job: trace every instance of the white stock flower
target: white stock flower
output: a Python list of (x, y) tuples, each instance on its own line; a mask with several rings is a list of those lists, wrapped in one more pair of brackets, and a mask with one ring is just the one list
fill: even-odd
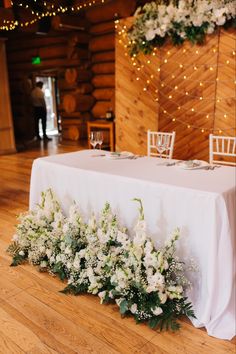
[(25, 256), (25, 254), (23, 250), (22, 249), (19, 253), (20, 256)]

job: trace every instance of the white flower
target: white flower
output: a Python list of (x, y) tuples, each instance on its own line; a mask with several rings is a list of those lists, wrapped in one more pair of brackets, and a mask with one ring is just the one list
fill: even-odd
[(135, 303), (133, 304), (132, 305), (130, 308), (131, 313), (135, 314), (137, 310), (137, 304)]
[(101, 300), (100, 299), (100, 303), (103, 303), (104, 299), (106, 295), (106, 291), (101, 291), (103, 292), (99, 292), (98, 295), (99, 296)]
[(167, 294), (165, 293), (159, 292), (158, 295), (162, 305), (163, 304), (167, 301)]
[(47, 266), (47, 262), (46, 261), (42, 261), (40, 264), (41, 269), (42, 268), (46, 268)]
[(20, 256), (25, 256), (24, 250), (23, 252), (22, 249), (19, 253)]
[(154, 39), (156, 35), (156, 33), (153, 29), (149, 29), (145, 34), (145, 37), (147, 41), (150, 41)]
[(14, 234), (12, 238), (12, 241), (17, 242), (19, 240), (19, 236), (16, 234)]
[(163, 311), (161, 307), (154, 307), (156, 308), (152, 309), (152, 313), (157, 316), (161, 314), (162, 312), (163, 314)]

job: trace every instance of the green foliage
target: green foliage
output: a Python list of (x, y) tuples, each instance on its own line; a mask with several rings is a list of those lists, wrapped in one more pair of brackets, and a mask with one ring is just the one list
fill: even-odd
[(16, 256), (13, 256), (12, 262), (10, 266), (14, 267), (19, 265), (25, 262), (26, 257), (24, 256), (22, 256), (18, 254), (14, 255)]
[(77, 295), (85, 293), (87, 293), (88, 287), (86, 284), (80, 284), (76, 286), (75, 286), (71, 284), (70, 284), (67, 286), (62, 290), (59, 292), (66, 294), (70, 294)]

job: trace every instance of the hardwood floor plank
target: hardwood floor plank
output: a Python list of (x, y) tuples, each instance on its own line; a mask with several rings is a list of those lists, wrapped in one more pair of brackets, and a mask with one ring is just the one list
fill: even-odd
[(2, 332), (0, 328), (0, 354), (25, 354), (26, 352), (21, 349), (21, 348), (16, 345), (12, 339), (7, 337), (5, 333)]

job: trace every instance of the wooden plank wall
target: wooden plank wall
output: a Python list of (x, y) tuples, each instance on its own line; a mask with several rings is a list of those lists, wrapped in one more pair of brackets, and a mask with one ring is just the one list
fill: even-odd
[[(148, 129), (164, 131), (176, 131), (176, 139), (174, 157), (181, 159), (201, 159), (208, 160), (209, 153), (208, 149), (210, 129), (216, 129), (216, 134), (236, 135), (235, 129), (222, 131), (235, 126), (235, 31), (219, 31), (207, 38), (205, 45), (201, 46), (192, 46), (189, 42), (178, 48), (168, 44), (155, 52), (156, 56), (138, 56), (133, 62), (126, 53), (124, 46), (127, 40), (120, 34), (124, 26), (129, 27), (132, 19), (120, 20), (117, 31), (116, 48), (116, 118), (117, 132), (116, 136), (117, 150), (130, 150), (136, 153), (146, 153), (146, 133)], [(145, 84), (147, 80), (151, 81), (149, 85)], [(146, 85), (148, 91), (142, 91)], [(135, 80), (138, 75), (139, 81)], [(142, 104), (142, 115), (140, 110)], [(142, 125), (142, 132), (139, 131)], [(151, 75), (155, 76), (151, 80)], [(138, 66), (141, 70), (137, 71)]]
[(10, 100), (9, 87), (7, 71), (6, 59), (5, 46), (5, 40), (0, 39), (0, 69), (1, 67), (0, 74), (0, 154), (10, 153), (15, 152), (14, 130), (12, 120), (12, 114), (10, 104)]

